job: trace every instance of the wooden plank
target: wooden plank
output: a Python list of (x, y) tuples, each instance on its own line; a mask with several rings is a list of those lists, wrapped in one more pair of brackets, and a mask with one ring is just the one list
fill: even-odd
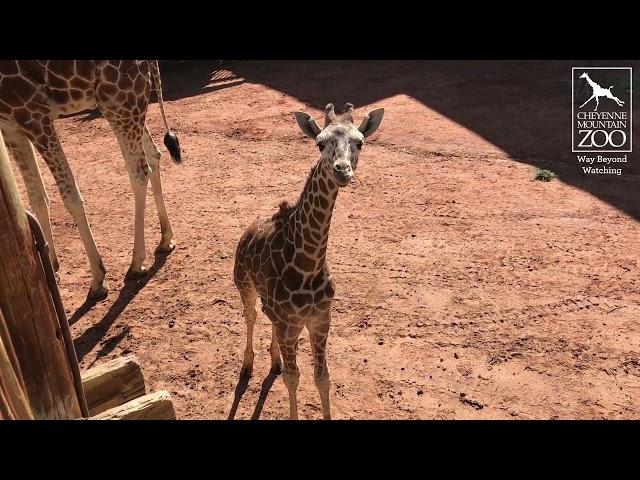
[(106, 362), (99, 366), (90, 369), (82, 373), (82, 383), (90, 413), (93, 416), (146, 394), (144, 379), (139, 362), (135, 355), (128, 355)]
[(120, 406), (112, 408), (89, 418), (96, 420), (176, 420), (175, 413), (170, 395), (167, 391), (158, 391), (130, 401)]
[(35, 246), (24, 207), (19, 194), (4, 142), (0, 133), (0, 305), (24, 381), (29, 404), (36, 419), (71, 419), (80, 417), (81, 413), (65, 348), (52, 300)]
[(33, 420), (33, 415), (24, 391), (10, 361), (6, 351), (4, 344), (0, 338), (0, 412), (3, 418), (15, 420)]
[[(0, 418), (7, 419), (23, 420), (34, 419), (26, 397), (24, 385), (20, 382), (19, 372), (16, 372), (10, 358), (8, 351), (12, 350), (10, 345), (6, 345), (0, 334)], [(1, 310), (0, 312), (0, 322), (4, 322)]]
[(11, 364), (11, 367), (15, 374), (23, 392), (25, 392), (26, 388), (18, 360), (7, 328), (5, 319), (0, 308), (0, 340), (4, 345), (5, 350), (8, 359)]

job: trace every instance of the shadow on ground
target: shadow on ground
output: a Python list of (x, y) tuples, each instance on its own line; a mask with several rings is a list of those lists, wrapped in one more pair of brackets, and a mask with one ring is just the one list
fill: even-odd
[[(251, 418), (253, 420), (258, 420), (261, 414), (268, 395), (272, 386), (279, 373), (274, 369), (272, 368), (262, 382), (260, 394)], [(235, 418), (239, 404), (248, 387), (250, 376), (241, 373), (238, 380), (234, 393), (234, 400), (228, 416), (228, 420), (233, 420)]]
[[(632, 153), (622, 176), (584, 175), (571, 149), (571, 67), (583, 65), (596, 66), (619, 65), (639, 67), (640, 62), (548, 61), (282, 61), (275, 62), (261, 61), (257, 62), (238, 62), (228, 67), (233, 73), (249, 82), (262, 84), (292, 96), (308, 105), (321, 109), (330, 101), (340, 106), (349, 101), (359, 107), (374, 104), (384, 107), (384, 99), (404, 93), (479, 135), (508, 154), (514, 160), (556, 172), (564, 182), (586, 191), (637, 219), (640, 215), (640, 166)], [(638, 138), (638, 120), (634, 118), (633, 137)]]
[[(100, 321), (83, 332), (74, 342), (77, 356), (79, 362), (100, 343), (109, 329), (125, 309), (136, 296), (165, 264), (169, 253), (157, 253), (154, 262), (145, 276), (137, 279), (126, 280), (117, 298), (107, 312)], [(109, 354), (130, 331), (126, 327), (122, 332), (104, 342), (97, 354), (96, 360)], [(70, 324), (77, 322), (92, 309), (96, 302), (88, 299), (83, 305), (79, 307), (69, 319)]]
[[(623, 176), (586, 175), (581, 171), (575, 156), (571, 151), (571, 67), (582, 65), (596, 66), (619, 65), (638, 67), (640, 62), (564, 61), (237, 61), (223, 62), (215, 61), (180, 61), (160, 62), (165, 100), (175, 100), (235, 86), (244, 82), (259, 83), (294, 97), (307, 105), (321, 109), (330, 101), (340, 106), (349, 101), (360, 108), (374, 103), (384, 106), (384, 99), (400, 94), (408, 95), (477, 134), (504, 151), (516, 161), (554, 171), (565, 182), (590, 193), (635, 218), (640, 219), (640, 167), (631, 153)], [(638, 122), (634, 121), (633, 137), (637, 138)], [(89, 113), (84, 120), (96, 119), (96, 113)]]

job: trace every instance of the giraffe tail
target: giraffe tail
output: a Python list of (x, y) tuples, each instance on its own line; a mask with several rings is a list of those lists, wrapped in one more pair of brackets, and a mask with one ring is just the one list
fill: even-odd
[(172, 159), (176, 164), (180, 164), (182, 162), (179, 141), (177, 135), (173, 132), (169, 128), (165, 113), (163, 103), (161, 82), (159, 68), (157, 60), (151, 60), (149, 64), (152, 76), (155, 86), (162, 119), (167, 133), (164, 135), (164, 144), (169, 152)]

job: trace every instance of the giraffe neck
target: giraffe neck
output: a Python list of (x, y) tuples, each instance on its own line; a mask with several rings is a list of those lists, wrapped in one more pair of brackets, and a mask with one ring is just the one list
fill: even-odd
[(597, 86), (597, 84), (592, 80), (591, 80), (589, 76), (586, 76), (586, 79), (590, 86), (595, 89)]
[(291, 231), (293, 235), (292, 239), (296, 248), (296, 256), (300, 258), (296, 265), (304, 271), (319, 271), (324, 266), (329, 233), (332, 214), (339, 187), (325, 172), (321, 159), (312, 172), (302, 193), (296, 209), (291, 217)]

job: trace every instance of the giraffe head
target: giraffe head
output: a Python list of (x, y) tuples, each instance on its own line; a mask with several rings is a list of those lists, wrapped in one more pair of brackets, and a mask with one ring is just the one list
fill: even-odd
[(342, 114), (335, 114), (334, 106), (330, 102), (325, 109), (325, 126), (321, 130), (312, 115), (301, 112), (296, 112), (295, 117), (303, 133), (315, 140), (317, 146), (322, 154), (320, 160), (328, 175), (340, 186), (345, 186), (350, 182), (358, 163), (358, 157), (363, 145), (364, 139), (374, 133), (380, 125), (384, 112), (382, 108), (374, 110), (367, 114), (362, 121), (359, 127), (355, 126), (352, 114), (354, 106), (348, 102)]
[(584, 79), (589, 78), (588, 74), (585, 72), (583, 72), (580, 76), (581, 79)]

